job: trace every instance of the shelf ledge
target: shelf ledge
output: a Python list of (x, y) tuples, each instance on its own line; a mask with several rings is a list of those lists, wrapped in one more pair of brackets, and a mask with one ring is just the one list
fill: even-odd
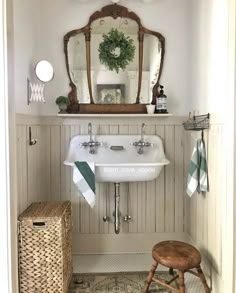
[(103, 113), (99, 114), (57, 114), (58, 117), (67, 118), (75, 118), (92, 117), (100, 117), (104, 118), (111, 117), (129, 117), (133, 118), (140, 117), (148, 117), (165, 118), (173, 116), (173, 114), (172, 113), (162, 114), (126, 114), (128, 113), (122, 114), (123, 113), (117, 114), (106, 114)]

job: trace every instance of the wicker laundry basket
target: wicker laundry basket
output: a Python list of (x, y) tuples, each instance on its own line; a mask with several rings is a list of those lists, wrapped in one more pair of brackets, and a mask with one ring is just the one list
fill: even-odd
[(19, 266), (19, 285), (21, 293), (66, 293), (72, 276), (72, 247), (71, 210), (71, 203), (68, 201), (64, 202), (43, 202), (33, 203), (18, 217), (19, 239), (18, 244)]

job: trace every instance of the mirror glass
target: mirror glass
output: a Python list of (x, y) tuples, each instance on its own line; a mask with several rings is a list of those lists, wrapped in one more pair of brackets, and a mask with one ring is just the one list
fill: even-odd
[(142, 103), (146, 104), (151, 102), (153, 98), (153, 88), (157, 82), (160, 73), (160, 69), (162, 52), (161, 43), (159, 39), (154, 35), (150, 34), (144, 34), (143, 51), (143, 62), (142, 79), (141, 84), (140, 103)]
[[(138, 80), (138, 73), (139, 61), (138, 56), (139, 52), (138, 39), (138, 24), (133, 20), (119, 17), (115, 19), (111, 17), (106, 17), (94, 21), (91, 25), (91, 73), (92, 87), (94, 102), (100, 104), (129, 104), (135, 103), (137, 94)], [(103, 41), (103, 35), (107, 35), (112, 29), (116, 29), (120, 32), (124, 33), (124, 37), (132, 39), (135, 49), (133, 58), (123, 70), (121, 68), (118, 73), (114, 70), (111, 70), (100, 62), (98, 52), (99, 46)], [(121, 50), (117, 47), (114, 52), (118, 56)]]
[[(91, 25), (91, 38), (90, 42), (91, 58), (91, 77), (92, 91), (95, 103), (102, 104), (131, 104), (136, 102), (138, 83), (139, 56), (138, 31), (138, 25), (134, 20), (118, 17), (116, 20), (111, 17), (105, 17), (94, 21)], [(99, 45), (103, 40), (103, 35), (109, 33), (112, 28), (116, 28), (132, 39), (135, 46), (135, 52), (133, 61), (128, 64), (125, 70), (120, 70), (118, 74), (115, 70), (111, 71), (104, 65), (100, 63), (98, 51)], [(86, 55), (86, 49), (85, 34), (82, 32), (69, 38), (68, 47), (68, 58), (70, 78), (76, 87), (76, 91), (79, 103), (90, 103), (90, 97), (87, 78)], [(151, 102), (153, 97), (152, 89), (157, 82), (159, 76), (162, 52), (161, 43), (157, 36), (145, 33), (143, 45), (143, 65), (141, 86), (140, 99), (140, 103), (146, 104)]]
[(80, 33), (70, 38), (70, 39), (68, 43), (68, 55), (69, 71), (70, 77), (72, 81), (76, 87), (76, 94), (78, 98), (79, 96), (79, 102), (82, 103), (90, 103), (90, 97), (87, 78), (86, 52), (86, 48), (85, 37), (84, 33)]
[(38, 79), (43, 82), (48, 82), (52, 80), (54, 76), (54, 72), (52, 64), (46, 60), (40, 60), (36, 65), (35, 69), (35, 73)]

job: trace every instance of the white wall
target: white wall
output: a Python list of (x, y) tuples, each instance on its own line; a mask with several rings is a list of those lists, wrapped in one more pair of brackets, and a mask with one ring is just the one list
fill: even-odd
[(39, 110), (39, 106), (37, 104), (33, 104), (27, 105), (27, 78), (30, 78), (30, 80), (34, 81), (35, 77), (33, 70), (36, 63), (38, 61), (37, 56), (38, 45), (37, 40), (40, 36), (39, 32), (40, 22), (39, 15), (40, 9), (40, 0), (36, 0), (32, 1), (28, 0), (20, 1), (22, 0), (13, 0), (13, 23), (14, 43), (13, 45), (14, 49), (14, 53), (13, 57), (14, 61), (14, 82), (10, 85), (14, 87), (16, 112), (30, 114), (38, 114)]
[(224, 1), (220, 0), (198, 0), (200, 1), (192, 0), (192, 17), (191, 28), (192, 32), (191, 37), (191, 71), (192, 75), (191, 88), (191, 108), (201, 112), (221, 113), (225, 112), (226, 106), (229, 102), (227, 76), (227, 70), (228, 38), (228, 21), (227, 0)]
[[(131, 10), (138, 14), (141, 18), (143, 25), (150, 29), (158, 31), (166, 37), (166, 54), (162, 79), (161, 83), (165, 85), (167, 96), (168, 94), (169, 111), (177, 115), (187, 114), (189, 107), (190, 92), (189, 85), (189, 75), (190, 71), (189, 62), (190, 41), (189, 23), (190, 19), (189, 12), (190, 7), (188, 0), (180, 0), (178, 1), (167, 0), (163, 1), (158, 1), (148, 4), (139, 3), (138, 1), (121, 1), (120, 4), (126, 6)], [(41, 33), (38, 37), (38, 42), (43, 45), (39, 48), (38, 57), (45, 58), (51, 61), (55, 69), (55, 77), (53, 81), (46, 86), (46, 93), (47, 103), (41, 106), (41, 115), (50, 115), (58, 112), (55, 102), (55, 98), (59, 95), (66, 95), (69, 91), (69, 82), (66, 71), (64, 54), (63, 49), (63, 38), (66, 33), (72, 29), (79, 28), (87, 24), (89, 16), (96, 10), (100, 10), (102, 6), (112, 3), (104, 0), (96, 1), (54, 0), (50, 1), (41, 1)]]
[(0, 8), (0, 84), (1, 105), (0, 112), (0, 134), (1, 138), (0, 155), (1, 164), (0, 169), (1, 177), (0, 182), (1, 204), (0, 210), (1, 232), (0, 254), (2, 269), (0, 279), (2, 290), (7, 293), (12, 293), (15, 288), (12, 284), (12, 279), (15, 279), (15, 275), (11, 279), (11, 273), (12, 265), (15, 265), (15, 254), (11, 255), (14, 251), (15, 245), (11, 246), (11, 244), (13, 233), (11, 233), (11, 208), (10, 203), (9, 180), (9, 130), (8, 132), (9, 127), (8, 118), (9, 113), (8, 85), (7, 51), (8, 47), (7, 38), (11, 36), (11, 30), (7, 31), (7, 25), (10, 24), (9, 15), (9, 10), (11, 10), (11, 2), (1, 1)]
[[(235, 59), (235, 6), (231, 4), (236, 1), (208, 0), (209, 1), (201, 0), (198, 1), (192, 0), (192, 18), (191, 28), (192, 32), (191, 65), (192, 70), (191, 91), (191, 108), (203, 113), (211, 112), (211, 125), (209, 133), (208, 155), (210, 186), (210, 192), (205, 197), (200, 195), (196, 198), (191, 199), (191, 210), (193, 214), (190, 217), (192, 222), (196, 221), (196, 225), (192, 225), (189, 232), (195, 243), (204, 250), (204, 255), (207, 255), (211, 269), (213, 292), (232, 292), (233, 254), (233, 188), (234, 184), (233, 179), (234, 144), (233, 139), (234, 135), (233, 130), (234, 105)], [(201, 221), (207, 225), (200, 225)]]

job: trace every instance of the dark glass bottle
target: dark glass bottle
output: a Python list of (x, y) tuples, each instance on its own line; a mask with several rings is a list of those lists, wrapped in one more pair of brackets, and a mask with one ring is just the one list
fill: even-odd
[(161, 91), (160, 89), (160, 93), (156, 98), (156, 107), (155, 112), (158, 113), (168, 113), (167, 110), (167, 97), (164, 93), (164, 89), (163, 91), (164, 86), (160, 85)]

